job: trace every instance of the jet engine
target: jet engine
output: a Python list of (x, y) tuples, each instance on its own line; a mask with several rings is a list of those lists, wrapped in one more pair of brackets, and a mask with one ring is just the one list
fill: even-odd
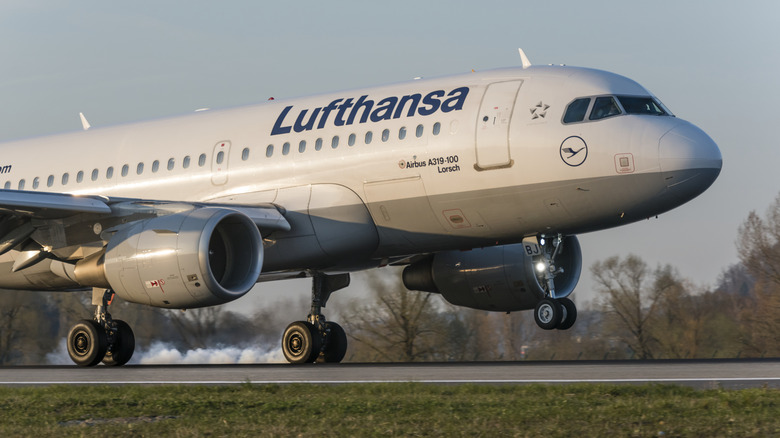
[(79, 283), (86, 286), (112, 288), (123, 300), (166, 308), (196, 308), (225, 303), (243, 296), (254, 286), (262, 268), (263, 248), (260, 233), (254, 222), (243, 213), (229, 209), (208, 207), (132, 222), (119, 229), (109, 240), (105, 249), (77, 263), (74, 274)]
[(449, 251), (434, 254), (428, 258), (409, 265), (403, 272), (403, 282), (408, 289), (439, 293), (449, 302), (455, 305), (490, 311), (515, 311), (531, 309), (544, 297), (549, 276), (553, 278), (555, 298), (563, 298), (572, 293), (580, 277), (582, 262), (581, 248), (576, 236), (568, 236), (559, 241), (549, 241), (542, 245), (515, 244), (460, 251)]

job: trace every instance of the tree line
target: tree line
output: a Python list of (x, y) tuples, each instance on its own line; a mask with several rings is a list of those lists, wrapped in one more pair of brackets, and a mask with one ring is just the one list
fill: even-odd
[[(407, 291), (400, 282), (400, 275), (385, 276), (380, 272), (369, 273), (370, 297), (346, 307), (333, 319), (342, 322), (350, 339), (345, 361), (421, 361), (663, 359), (695, 358), (780, 357), (780, 195), (763, 216), (752, 211), (737, 231), (739, 262), (723, 270), (714, 287), (695, 286), (670, 264), (652, 267), (635, 255), (609, 257), (590, 266), (598, 298), (588, 306), (580, 306), (577, 323), (568, 331), (543, 331), (536, 326), (531, 312), (497, 313), (452, 307), (435, 294)], [(308, 306), (308, 302), (271, 304), (249, 316), (219, 307), (183, 311), (160, 309), (117, 301), (110, 307), (113, 315), (128, 322), (135, 331), (137, 350), (159, 340), (182, 351), (219, 346), (277, 348), (283, 328)], [(0, 291), (0, 365), (45, 364), (46, 355), (56, 350), (75, 321), (92, 316), (91, 293)]]

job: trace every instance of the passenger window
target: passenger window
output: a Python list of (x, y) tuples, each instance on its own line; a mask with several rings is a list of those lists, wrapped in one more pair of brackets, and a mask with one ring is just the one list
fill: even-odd
[(299, 153), (304, 153), (306, 149), (306, 142), (305, 140), (301, 140), (299, 143)]
[[(185, 156), (183, 160), (182, 166), (185, 170), (186, 169), (190, 166), (191, 159), (190, 156)], [(204, 156), (205, 158), (205, 155)]]
[(353, 147), (356, 141), (356, 135), (353, 133), (349, 135), (348, 140), (348, 145)]
[(581, 98), (573, 101), (567, 108), (563, 119), (563, 123), (567, 123), (580, 122), (584, 120), (588, 107), (590, 103), (590, 98)]
[(108, 167), (106, 171), (106, 178), (110, 180), (113, 176), (114, 171), (113, 167)]
[(174, 169), (175, 165), (175, 160), (174, 158), (170, 158), (168, 161), (167, 166), (167, 170), (169, 170), (170, 171)]
[(63, 186), (67, 184), (69, 180), (69, 175), (68, 173), (64, 173), (62, 176), (62, 180), (61, 178), (62, 184)]
[(404, 140), (406, 136), (406, 127), (401, 127), (399, 130), (399, 134), (398, 136), (399, 140)]
[(315, 143), (315, 151), (320, 151), (322, 148), (323, 144), (323, 140), (322, 138), (318, 138)]
[(47, 187), (52, 187), (54, 183), (54, 175), (50, 175), (47, 179)]
[(415, 134), (417, 138), (423, 137), (422, 136), (424, 132), (424, 128), (422, 124), (421, 124), (416, 127), (416, 131)]
[(144, 169), (144, 163), (140, 162), (142, 163), (138, 163), (137, 168), (137, 174), (140, 175), (143, 173)]
[(285, 142), (283, 145), (282, 154), (284, 155), (288, 155), (290, 150), (290, 144), (289, 142)]
[(441, 127), (441, 123), (437, 122), (433, 125), (433, 135), (439, 135)]
[(265, 155), (270, 158), (273, 154), (274, 145), (268, 145), (266, 149), (266, 153)]
[(382, 138), (382, 142), (387, 142), (389, 139), (390, 132), (389, 129), (385, 129), (384, 131), (383, 129), (381, 140)]
[(155, 160), (153, 163), (152, 168), (152, 172), (154, 173), (158, 172), (159, 168), (159, 160)]
[(126, 177), (128, 175), (129, 171), (129, 165), (125, 164), (121, 169), (121, 175), (122, 177)]
[(589, 119), (592, 120), (597, 120), (621, 114), (621, 112), (612, 96), (608, 96), (606, 97), (600, 97), (596, 98)]
[(199, 167), (203, 167), (205, 165), (206, 161), (206, 155), (205, 153), (200, 155), (198, 161), (198, 165)]
[(373, 135), (371, 131), (367, 131), (365, 135), (365, 144), (370, 144), (372, 141), (372, 137)]
[(18, 190), (23, 190), (25, 186), (25, 181), (24, 179), (20, 179), (18, 185)]
[(224, 160), (224, 151), (219, 151), (216, 158), (216, 163), (218, 164), (222, 164)]
[(79, 171), (77, 174), (77, 177), (76, 182), (79, 183), (83, 182), (84, 173), (83, 171)]
[(244, 148), (242, 152), (242, 160), (244, 161), (248, 160), (249, 156), (249, 148)]
[(33, 189), (37, 189), (39, 187), (40, 179), (39, 177), (35, 177), (33, 180), (32, 187)]
[(9, 190), (11, 187), (11, 183), (10, 181), (6, 181), (4, 185), (4, 189), (7, 190)]
[(339, 142), (339, 138), (338, 136), (334, 136), (332, 139), (332, 143), (331, 145), (333, 149), (336, 149), (338, 146)]
[(99, 170), (96, 168), (97, 169), (93, 169), (91, 176), (91, 180), (94, 181), (96, 181), (98, 178), (99, 174)]

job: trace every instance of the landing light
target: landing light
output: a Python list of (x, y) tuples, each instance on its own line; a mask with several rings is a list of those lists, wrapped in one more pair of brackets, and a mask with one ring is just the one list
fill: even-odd
[(540, 273), (544, 272), (546, 270), (546, 266), (545, 262), (541, 261), (536, 264), (536, 270)]

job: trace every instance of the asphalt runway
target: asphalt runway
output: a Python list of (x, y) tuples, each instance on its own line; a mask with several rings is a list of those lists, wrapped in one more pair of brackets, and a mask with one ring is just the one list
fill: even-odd
[(430, 363), (357, 364), (353, 363), (292, 365), (280, 364), (234, 365), (138, 365), (115, 368), (100, 366), (91, 369), (72, 366), (0, 367), (0, 386), (76, 385), (181, 384), (224, 385), (249, 383), (256, 384), (289, 384), (293, 383), (332, 384), (379, 382), (417, 382), (439, 384), (529, 384), (536, 383), (551, 384), (598, 383), (641, 384), (645, 383), (678, 384), (704, 388), (738, 389), (752, 387), (780, 388), (780, 359), (754, 359), (746, 360), (591, 361), (511, 362)]

